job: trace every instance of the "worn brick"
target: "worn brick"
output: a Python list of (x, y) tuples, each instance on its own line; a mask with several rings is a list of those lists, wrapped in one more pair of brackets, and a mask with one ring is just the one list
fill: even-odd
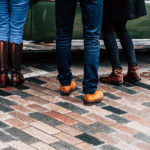
[(131, 135), (137, 133), (137, 130), (134, 129), (134, 127), (132, 128), (118, 123), (111, 126), (111, 127), (119, 131), (126, 133), (131, 134)]
[(103, 109), (110, 111), (113, 113), (120, 115), (123, 114), (128, 113), (124, 111), (115, 107), (109, 106), (104, 106)]
[(26, 89), (28, 90), (24, 90), (24, 92), (28, 93), (37, 97), (44, 96), (45, 94), (41, 92), (37, 91), (33, 89)]
[(55, 142), (59, 140), (55, 138), (50, 135), (47, 134), (33, 127), (30, 127), (23, 130), (23, 131), (28, 134), (44, 142), (48, 144), (54, 143)]
[(116, 123), (115, 122), (115, 121), (112, 120), (108, 118), (104, 117), (100, 116), (102, 115), (98, 115), (96, 114), (93, 113), (85, 115), (88, 117), (86, 118), (89, 118), (95, 121), (96, 122), (97, 121), (109, 126)]
[(97, 149), (93, 146), (87, 143), (79, 143), (81, 144), (76, 144), (75, 146), (80, 149), (83, 150), (95, 150)]
[(22, 149), (23, 150), (37, 150), (31, 146), (28, 145), (20, 141), (15, 141), (8, 144), (10, 145), (14, 148), (18, 150)]
[(59, 139), (63, 141), (68, 143), (69, 144), (73, 145), (78, 144), (83, 142), (77, 138), (74, 137), (70, 135), (63, 132), (61, 132), (54, 135), (54, 136)]
[(130, 122), (130, 121), (120, 116), (115, 114), (113, 114), (105, 116), (113, 120), (114, 120), (118, 123), (126, 124), (126, 123)]
[(17, 127), (15, 128), (23, 129), (29, 126), (27, 125), (29, 124), (26, 124), (23, 122), (19, 120), (16, 119), (18, 118), (14, 119), (16, 118), (13, 118), (5, 120), (7, 122), (12, 126)]
[(114, 135), (113, 136), (128, 144), (130, 145), (131, 144), (138, 142), (138, 140), (133, 137), (132, 136), (125, 133), (117, 132), (112, 134)]
[(28, 101), (24, 99), (19, 96), (15, 95), (10, 95), (12, 96), (8, 96), (7, 99), (8, 99), (22, 105), (30, 104), (31, 102), (32, 101)]
[(5, 143), (1, 141), (0, 142), (0, 148), (3, 149), (8, 147), (9, 146)]
[(104, 132), (109, 134), (110, 133), (115, 132), (115, 130), (106, 125), (105, 125), (101, 123), (98, 122), (90, 125), (89, 126), (90, 128), (94, 128), (100, 132)]
[(44, 113), (44, 114), (49, 116), (64, 123), (70, 125), (76, 124), (78, 122), (64, 115), (52, 110), (53, 111), (51, 111)]
[(133, 114), (124, 114), (126, 115), (122, 115), (125, 117), (126, 117), (126, 118), (139, 123), (140, 124), (149, 128), (150, 126), (150, 121), (147, 120), (141, 117), (137, 116)]
[(29, 116), (37, 120), (47, 124), (51, 126), (56, 126), (60, 124), (61, 124), (61, 122), (50, 117), (41, 113), (37, 112), (33, 113), (32, 112)]
[(71, 110), (65, 109), (65, 108), (52, 103), (49, 103), (44, 105), (47, 109), (56, 111), (62, 114), (66, 114), (71, 112)]
[(96, 138), (101, 140), (107, 143), (114, 145), (118, 144), (120, 141), (121, 140), (116, 137), (112, 135), (114, 134), (112, 134), (110, 135), (106, 133), (102, 132), (98, 133), (97, 133), (94, 135), (92, 136), (96, 137)]
[(21, 120), (21, 121), (30, 123), (36, 121), (34, 119), (26, 115), (25, 115), (22, 113), (15, 111), (17, 112), (14, 112), (8, 113), (19, 120)]
[(38, 150), (57, 150), (55, 149), (49, 145), (44, 143), (45, 142), (39, 142), (31, 145)]
[(36, 111), (40, 112), (44, 112), (48, 111), (48, 109), (37, 104), (31, 104), (26, 106), (33, 109)]
[(32, 136), (16, 128), (13, 127), (5, 130), (5, 131), (11, 135), (15, 137), (23, 142), (27, 144), (31, 144), (35, 143), (39, 141), (37, 138), (35, 138)]
[(12, 106), (12, 108), (18, 111), (25, 113), (30, 113), (31, 111), (31, 110), (21, 105), (14, 105), (16, 106)]
[[(47, 95), (42, 95), (44, 96), (40, 96), (40, 98), (47, 100), (53, 103), (50, 104), (54, 103), (57, 103), (62, 101), (62, 98), (61, 98), (57, 96), (51, 95), (53, 96)], [(47, 105), (49, 105), (48, 103)], [(44, 92), (45, 92), (45, 91), (44, 90)], [(47, 93), (46, 92), (46, 94), (47, 94)]]
[[(55, 134), (61, 132), (59, 130), (53, 127), (39, 121), (35, 122), (34, 122), (30, 124), (32, 126), (46, 133), (52, 135), (50, 134)], [(61, 126), (61, 125), (60, 124), (60, 126)]]
[(49, 103), (49, 101), (35, 96), (32, 96), (24, 99), (27, 101), (31, 101), (39, 104), (45, 104)]
[(84, 133), (80, 135), (75, 136), (78, 138), (83, 141), (93, 145), (96, 146), (103, 144), (104, 144), (104, 142), (100, 140), (99, 140), (96, 138), (92, 136), (85, 133)]
[(89, 119), (80, 115), (77, 113), (75, 113), (73, 112), (66, 115), (73, 119), (78, 121), (79, 122), (83, 123), (87, 125), (89, 125), (95, 123), (95, 121)]
[(147, 135), (143, 133), (138, 132), (140, 133), (136, 133), (134, 136), (135, 138), (143, 141), (147, 143), (148, 144), (150, 144), (150, 135)]
[(64, 150), (80, 150), (78, 148), (74, 146), (62, 141), (57, 141), (59, 142), (56, 142), (52, 144), (51, 145), (58, 150), (61, 150), (59, 149)]
[(65, 108), (77, 113), (82, 114), (88, 113), (88, 111), (77, 106), (73, 104), (66, 102), (60, 102), (56, 104), (58, 104), (58, 105)]
[(81, 134), (82, 132), (70, 126), (65, 124), (61, 124), (61, 125), (56, 126), (56, 128), (64, 132), (73, 136), (75, 136)]
[(102, 145), (101, 148), (101, 150), (120, 150), (120, 149), (114, 146), (107, 144), (106, 145)]
[(148, 144), (144, 142), (139, 142), (135, 144), (136, 147), (142, 150), (150, 150), (150, 144)]
[(138, 123), (135, 122), (131, 122), (127, 124), (128, 127), (133, 128), (138, 131), (141, 132), (142, 132), (146, 134), (150, 135), (150, 128), (148, 127), (143, 126)]
[(9, 142), (15, 140), (15, 138), (1, 131), (0, 132), (0, 141), (5, 142)]

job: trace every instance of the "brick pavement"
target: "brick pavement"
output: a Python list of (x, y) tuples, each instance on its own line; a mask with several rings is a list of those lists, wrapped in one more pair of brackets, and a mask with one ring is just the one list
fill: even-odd
[[(78, 89), (72, 93), (69, 97), (61, 97), (59, 91), (59, 85), (56, 76), (57, 72), (54, 64), (43, 65), (35, 64), (32, 66), (24, 64), (23, 67), (23, 72), (26, 78), (26, 82), (23, 85), (16, 88), (8, 87), (5, 89), (0, 89), (0, 150), (76, 150), (150, 150), (150, 63), (140, 62), (142, 81), (134, 85), (132, 84), (125, 84), (121, 86), (113, 86), (100, 83), (99, 88), (104, 92), (105, 96), (104, 101), (93, 106), (83, 106), (82, 79), (82, 64), (72, 66), (72, 70), (74, 75), (74, 79), (77, 83)], [(107, 74), (111, 71), (106, 62), (106, 64), (101, 65), (99, 69), (99, 74)], [(127, 69), (124, 64), (125, 71)]]

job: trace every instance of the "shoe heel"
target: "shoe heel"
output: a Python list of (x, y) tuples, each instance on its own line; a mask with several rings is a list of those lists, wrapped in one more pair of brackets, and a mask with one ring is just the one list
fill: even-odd
[(69, 96), (70, 94), (70, 92), (66, 93), (61, 92), (61, 96)]

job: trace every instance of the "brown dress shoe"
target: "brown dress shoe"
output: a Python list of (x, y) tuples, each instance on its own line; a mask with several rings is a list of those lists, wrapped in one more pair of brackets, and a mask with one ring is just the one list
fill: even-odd
[(97, 92), (96, 90), (94, 94), (85, 94), (84, 97), (84, 105), (85, 105), (89, 106), (99, 102), (103, 100), (103, 92), (97, 90)]
[(123, 84), (123, 77), (122, 70), (118, 68), (113, 68), (113, 70), (111, 74), (109, 76), (105, 77), (100, 77), (100, 79), (99, 80), (104, 83), (110, 84), (119, 85)]
[(76, 85), (75, 81), (72, 81), (70, 85), (68, 86), (61, 86), (61, 95), (64, 96), (69, 96), (71, 92), (75, 90), (76, 89)]
[(11, 57), (11, 67), (12, 65), (11, 72), (11, 85), (13, 86), (17, 86), (23, 83), (24, 83), (24, 78), (22, 74), (21, 73), (21, 65), (22, 51), (23, 45), (22, 43), (20, 44), (11, 43), (10, 45)]
[(132, 83), (137, 82), (141, 80), (140, 72), (139, 71), (139, 67), (138, 66), (130, 65), (129, 64), (128, 72), (124, 77), (124, 81), (127, 82), (134, 82)]
[(7, 86), (9, 82), (8, 73), (8, 42), (0, 41), (0, 87), (2, 88)]

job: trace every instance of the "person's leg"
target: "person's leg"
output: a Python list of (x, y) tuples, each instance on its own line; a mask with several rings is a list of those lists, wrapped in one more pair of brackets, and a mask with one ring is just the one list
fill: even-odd
[(122, 46), (126, 55), (128, 62), (128, 72), (126, 76), (124, 77), (124, 81), (134, 82), (142, 80), (141, 79), (139, 71), (139, 67), (137, 65), (136, 56), (134, 47), (132, 39), (126, 27), (126, 25), (127, 21), (119, 21), (117, 22), (116, 22), (115, 26), (115, 30), (120, 40)]
[(84, 52), (84, 73), (83, 90), (85, 94), (92, 94), (96, 91), (98, 82), (98, 68), (99, 64), (100, 48), (100, 43), (99, 41), (100, 37), (100, 33), (102, 22), (103, 3), (103, 0), (80, 0), (81, 7), (82, 13), (83, 26), (84, 42), (85, 49)]
[(100, 77), (100, 81), (104, 83), (114, 84), (117, 85), (121, 85), (123, 83), (123, 79), (122, 68), (120, 61), (119, 54), (118, 46), (115, 38), (114, 29), (114, 23), (115, 25), (114, 21), (104, 21), (103, 23), (102, 32), (104, 43), (108, 53), (108, 55), (110, 59), (112, 66), (112, 73), (108, 76), (104, 77)]
[(10, 19), (9, 0), (0, 0), (0, 41), (5, 41), (6, 43), (9, 39), (9, 23)]
[(110, 59), (112, 67), (113, 68), (117, 68), (122, 69), (121, 62), (120, 64), (119, 52), (118, 47), (115, 36), (114, 31), (114, 21), (104, 21), (103, 24), (102, 31), (102, 35), (106, 49), (107, 49), (108, 55)]
[(27, 15), (29, 6), (29, 0), (10, 0), (10, 15), (11, 13), (10, 20), (10, 43), (21, 44), (22, 42), (23, 34), (23, 30)]
[(137, 65), (135, 52), (133, 42), (131, 37), (126, 27), (126, 25), (127, 21), (117, 21), (115, 24), (115, 31), (117, 35), (120, 40), (122, 46), (127, 58), (129, 66), (130, 65)]
[(23, 83), (24, 82), (24, 78), (22, 74), (20, 73), (21, 71), (21, 63), (22, 51), (23, 45), (22, 41), (23, 35), (23, 29), (26, 19), (29, 6), (29, 0), (10, 0), (10, 15), (11, 13), (10, 20), (10, 44), (11, 62), (11, 70), (12, 74), (11, 79), (11, 84), (14, 86), (16, 86)]
[(8, 49), (9, 33), (9, 17), (10, 19), (9, 10), (9, 0), (0, 0), (0, 87), (5, 87), (7, 84), (9, 79), (8, 78)]
[(58, 80), (59, 80), (61, 85), (66, 86), (70, 85), (72, 78), (72, 74), (70, 69), (71, 63), (71, 44), (73, 28), (75, 14), (75, 10), (77, 2), (77, 0), (56, 0), (56, 26), (57, 30), (56, 41), (56, 54), (58, 73)]
[(72, 82), (72, 74), (70, 69), (71, 63), (71, 44), (73, 28), (75, 14), (75, 10), (77, 2), (77, 0), (56, 0), (56, 27), (57, 31), (56, 38), (56, 56), (58, 72), (58, 76), (57, 77), (61, 85), (61, 95), (69, 95), (71, 91), (75, 89), (76, 88), (76, 84), (73, 80)]

